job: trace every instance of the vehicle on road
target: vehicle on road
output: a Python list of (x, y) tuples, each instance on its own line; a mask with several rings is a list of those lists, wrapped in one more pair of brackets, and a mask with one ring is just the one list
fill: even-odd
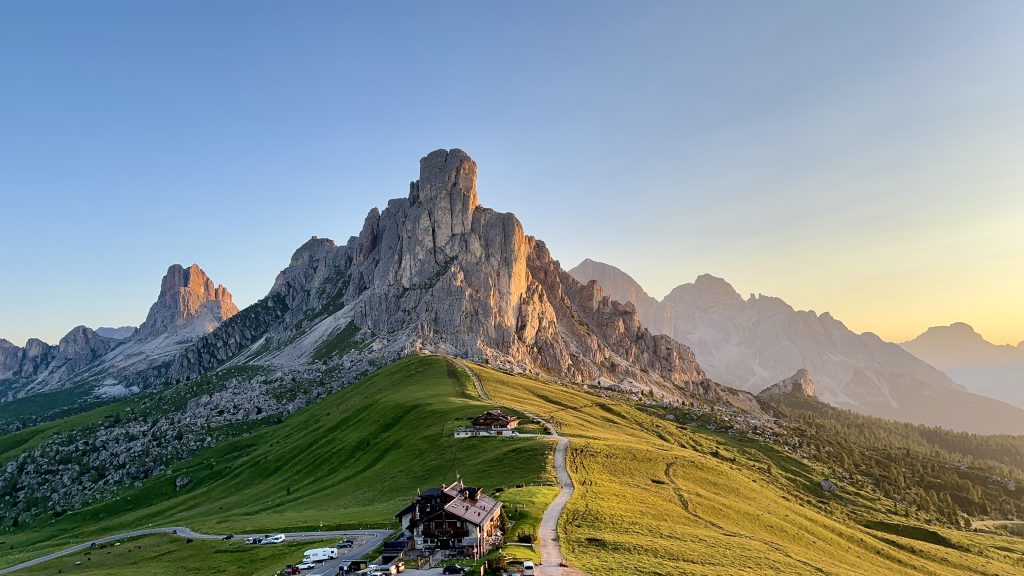
[(305, 561), (297, 565), (298, 570), (309, 570), (314, 568), (318, 565), (313, 561), (307, 562)]
[(232, 540), (234, 537), (234, 535), (232, 534), (227, 534), (221, 539), (224, 540)]
[(277, 544), (282, 543), (286, 540), (286, 536), (283, 534), (277, 534), (277, 535), (266, 537), (262, 540), (261, 544)]
[(534, 576), (535, 572), (535, 568), (533, 562), (528, 560), (524, 562), (523, 576)]
[(245, 539), (245, 543), (248, 544), (261, 544), (264, 538), (260, 537), (250, 537)]
[(317, 548), (315, 549), (311, 549), (304, 552), (303, 562), (321, 562), (332, 559), (337, 559), (338, 555), (338, 552), (336, 548)]
[(352, 540), (347, 539), (343, 539), (336, 544), (336, 548), (338, 549), (347, 548), (351, 548), (354, 544)]
[(456, 564), (452, 564), (454, 565), (449, 565), (444, 567), (441, 574), (464, 574), (465, 572), (464, 568)]
[(352, 573), (366, 569), (368, 562), (365, 560), (348, 560), (341, 563), (338, 568), (338, 574), (345, 574)]

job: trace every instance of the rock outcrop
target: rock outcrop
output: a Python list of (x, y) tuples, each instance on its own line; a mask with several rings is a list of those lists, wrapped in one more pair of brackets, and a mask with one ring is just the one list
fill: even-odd
[(769, 386), (760, 392), (757, 396), (790, 395), (796, 395), (812, 397), (816, 397), (815, 386), (810, 374), (806, 369), (799, 369), (793, 376)]
[(160, 292), (157, 300), (151, 307), (145, 321), (138, 327), (137, 338), (150, 339), (166, 334), (183, 332), (200, 336), (209, 332), (238, 312), (230, 293), (221, 285), (216, 285), (196, 263), (185, 269), (177, 263), (169, 267), (162, 281)]

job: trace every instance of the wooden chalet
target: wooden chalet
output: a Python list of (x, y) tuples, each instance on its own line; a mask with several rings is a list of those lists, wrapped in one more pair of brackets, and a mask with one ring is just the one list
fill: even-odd
[(451, 485), (428, 489), (420, 493), (414, 501), (396, 515), (404, 532), (410, 548), (424, 550), (459, 550), (474, 558), (480, 558), (501, 544), (503, 537), (500, 528), (501, 503), (477, 488), (467, 487), (460, 481)]

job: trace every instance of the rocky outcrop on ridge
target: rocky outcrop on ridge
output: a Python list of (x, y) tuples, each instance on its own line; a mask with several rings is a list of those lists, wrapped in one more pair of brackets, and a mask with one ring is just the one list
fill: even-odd
[(56, 347), (37, 339), (29, 339), (24, 348), (16, 346), (5, 340), (0, 340), (0, 380), (8, 383), (8, 393), (12, 398), (16, 392), (21, 395), (47, 389), (69, 378), (80, 370), (103, 356), (119, 343), (116, 339), (107, 338), (84, 326), (78, 326), (62, 337)]
[(185, 269), (179, 263), (170, 266), (161, 283), (160, 293), (157, 300), (151, 307), (145, 321), (138, 328), (137, 337), (141, 339), (151, 339), (168, 333), (185, 332), (198, 336), (208, 333), (239, 311), (226, 287), (215, 284), (196, 263)]
[(772, 385), (759, 392), (758, 396), (788, 395), (793, 394), (811, 397), (816, 397), (815, 386), (810, 374), (806, 369), (799, 369), (793, 376)]

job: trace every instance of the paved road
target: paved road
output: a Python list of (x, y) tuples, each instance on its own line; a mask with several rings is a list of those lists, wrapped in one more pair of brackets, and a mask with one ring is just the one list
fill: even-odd
[[(223, 539), (224, 535), (211, 535), (197, 533), (186, 527), (162, 527), (158, 528), (149, 528), (121, 533), (95, 539), (0, 570), (0, 574), (7, 574), (33, 566), (70, 554), (87, 549), (94, 544), (102, 544), (150, 534), (174, 534), (180, 537), (201, 540), (216, 540)], [(378, 546), (391, 532), (386, 530), (352, 530), (348, 531), (333, 531), (285, 533), (286, 538), (292, 540), (314, 540), (350, 537), (369, 537), (368, 541), (356, 547), (345, 555), (345, 559), (356, 559)], [(236, 539), (243, 539), (252, 536), (261, 536), (267, 533), (234, 535)], [(329, 573), (335, 573), (342, 559), (334, 561), (334, 571)], [(319, 569), (311, 572), (311, 574), (324, 574)]]
[[(539, 539), (538, 546), (541, 557), (541, 564), (536, 567), (536, 576), (587, 576), (583, 572), (566, 565), (562, 553), (558, 536), (557, 526), (565, 506), (574, 492), (574, 486), (566, 465), (566, 457), (569, 438), (560, 435), (551, 423), (528, 412), (522, 411), (525, 415), (542, 423), (549, 431), (551, 436), (558, 439), (553, 460), (557, 478), (561, 489), (559, 493), (544, 512), (539, 529)], [(476, 373), (467, 364), (456, 358), (450, 359), (470, 376), (481, 398), (486, 401), (493, 402)], [(531, 434), (522, 434), (519, 436), (538, 436)]]

